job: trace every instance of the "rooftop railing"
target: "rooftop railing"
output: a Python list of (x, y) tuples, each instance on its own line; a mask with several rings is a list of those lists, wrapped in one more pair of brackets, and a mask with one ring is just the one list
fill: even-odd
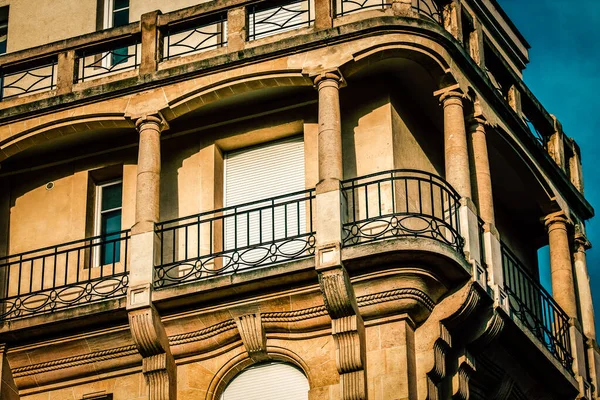
[(107, 235), (93, 237), (12, 255), (0, 259), (0, 276), (3, 283), (0, 296), (0, 320), (7, 320), (65, 309), (118, 297), (126, 295), (129, 271), (127, 253), (130, 234), (127, 230)]
[(459, 217), (460, 197), (452, 187), (441, 178), (428, 172), (413, 170), (393, 170), (342, 181), (341, 185), (348, 212), (347, 219), (342, 228), (343, 246), (350, 246), (395, 237), (429, 238), (439, 241), (452, 247), (461, 253), (465, 242), (460, 234)]
[(570, 350), (569, 318), (552, 297), (541, 285), (525, 268), (515, 255), (504, 245), (502, 245), (502, 259), (505, 288), (508, 295), (511, 315), (525, 325), (529, 330), (539, 341), (567, 370), (572, 371), (573, 357)]
[(314, 255), (315, 247), (315, 233), (313, 225), (313, 210), (315, 195), (315, 189), (303, 191), (220, 209), (156, 224), (156, 232), (160, 238), (159, 262), (155, 268), (154, 287), (161, 288), (196, 281), (220, 275), (225, 275), (307, 257)]

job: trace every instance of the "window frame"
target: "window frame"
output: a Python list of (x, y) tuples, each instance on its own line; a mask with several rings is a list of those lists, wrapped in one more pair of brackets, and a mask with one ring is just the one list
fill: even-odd
[[(121, 227), (122, 229), (123, 213), (123, 198), (121, 197), (120, 207), (113, 208), (106, 210), (102, 210), (102, 206), (103, 190), (104, 188), (120, 184), (123, 190), (123, 178), (119, 177), (111, 180), (104, 181), (95, 185), (94, 225), (93, 236), (98, 237), (96, 240), (97, 246), (93, 246), (93, 263), (92, 267), (101, 267), (108, 264), (104, 264), (101, 259), (103, 245), (99, 244), (102, 240), (103, 233), (102, 232), (102, 214), (120, 210), (121, 214)], [(120, 253), (118, 260), (113, 260), (114, 264), (121, 262)]]
[[(0, 55), (8, 53), (7, 52), (8, 36), (9, 16), (10, 10), (9, 5), (5, 5), (7, 6), (0, 7), (0, 10), (5, 9), (6, 9), (6, 21), (3, 23), (0, 19), (0, 38), (5, 37), (5, 40), (1, 41), (0, 42), (4, 42), (4, 51), (0, 51)], [(3, 36), (2, 33), (4, 30), (5, 34)]]

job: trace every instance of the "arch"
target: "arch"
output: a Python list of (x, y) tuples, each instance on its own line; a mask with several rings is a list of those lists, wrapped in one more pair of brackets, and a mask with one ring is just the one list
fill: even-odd
[(431, 47), (413, 42), (402, 41), (387, 43), (380, 43), (376, 45), (362, 50), (353, 54), (352, 60), (342, 64), (339, 68), (345, 78), (349, 78), (366, 68), (378, 62), (389, 59), (400, 58), (412, 60), (419, 64), (428, 72), (439, 88), (455, 85), (457, 81), (451, 72), (450, 66), (442, 54)]
[(211, 103), (234, 96), (262, 89), (281, 87), (305, 87), (314, 85), (312, 80), (300, 70), (285, 70), (281, 71), (270, 71), (251, 74), (225, 79), (203, 87), (188, 92), (170, 101), (167, 107), (161, 111), (165, 116), (167, 120), (173, 120)]
[[(222, 394), (230, 382), (237, 376), (250, 366), (257, 364), (257, 362), (249, 357), (247, 351), (234, 356), (221, 367), (214, 376), (209, 385), (206, 395), (205, 400), (220, 400)], [(294, 352), (285, 348), (273, 346), (267, 346), (267, 361), (275, 361), (290, 364), (301, 370), (308, 381), (309, 388), (313, 388), (313, 382), (310, 375), (308, 366), (300, 356)]]
[(42, 122), (42, 117), (37, 120), (38, 124), (30, 128), (26, 128), (20, 132), (16, 132), (9, 136), (4, 140), (0, 142), (0, 161), (4, 161), (8, 158), (29, 148), (53, 140), (58, 137), (102, 129), (121, 129), (134, 128), (133, 122), (125, 117), (124, 112), (110, 112), (99, 114), (90, 114), (71, 116), (50, 120), (47, 122)]
[[(246, 368), (235, 376), (224, 389), (220, 396), (220, 400), (225, 400), (245, 398), (254, 398), (266, 396), (266, 400), (284, 398), (297, 400), (300, 399), (308, 399), (309, 384), (305, 374), (298, 368), (294, 365), (286, 362), (276, 361), (266, 361), (268, 362), (258, 363)], [(270, 377), (273, 378), (276, 376), (277, 380), (265, 379)], [(277, 381), (282, 378), (282, 382)]]

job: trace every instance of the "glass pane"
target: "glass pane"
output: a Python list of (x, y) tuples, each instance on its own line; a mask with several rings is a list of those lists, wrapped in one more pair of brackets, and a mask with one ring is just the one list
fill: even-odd
[(129, 0), (114, 0), (114, 10), (119, 10), (117, 9), (125, 8), (129, 7)]
[(7, 41), (5, 40), (0, 39), (0, 54), (2, 54), (6, 53), (6, 47)]
[(114, 210), (116, 211), (109, 212), (102, 215), (101, 228), (102, 239), (103, 243), (101, 247), (101, 265), (111, 264), (111, 263), (120, 261), (120, 241), (118, 241), (120, 234), (115, 232), (121, 231), (121, 220), (122, 214), (121, 210)]
[[(128, 46), (123, 48), (115, 49), (113, 52), (111, 61), (113, 66), (120, 64), (126, 64), (129, 58)], [(125, 66), (123, 65), (118, 68), (122, 68)]]
[(114, 12), (113, 15), (113, 27), (116, 27), (126, 25), (129, 23), (129, 10), (127, 9), (123, 9), (125, 10)]
[(116, 208), (120, 208), (122, 205), (122, 183), (118, 183), (113, 185), (102, 187), (102, 198), (101, 211), (108, 210)]
[(116, 211), (109, 212), (102, 215), (101, 226), (101, 234), (104, 235), (113, 233), (121, 231), (121, 214), (122, 214), (121, 210), (114, 210)]

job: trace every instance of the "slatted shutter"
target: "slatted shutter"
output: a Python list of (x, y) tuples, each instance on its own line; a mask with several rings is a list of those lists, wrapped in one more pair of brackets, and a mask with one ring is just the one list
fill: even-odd
[(302, 372), (296, 368), (290, 365), (282, 363), (271, 363), (260, 365), (246, 369), (232, 380), (223, 393), (220, 400), (307, 400), (309, 388), (308, 380)]
[[(305, 190), (304, 155), (304, 145), (302, 136), (269, 143), (225, 154), (225, 203), (226, 207), (252, 203), (226, 212), (237, 216), (226, 217), (225, 226), (225, 250), (241, 249), (280, 240), (306, 232), (306, 212), (304, 202), (281, 206), (296, 197), (286, 197), (282, 199), (268, 200), (274, 197), (286, 195)], [(252, 261), (253, 254), (246, 254), (246, 259)], [(259, 257), (265, 252), (256, 251), (254, 256)], [(260, 209), (247, 214), (243, 211)], [(286, 251), (293, 252), (289, 245)]]

